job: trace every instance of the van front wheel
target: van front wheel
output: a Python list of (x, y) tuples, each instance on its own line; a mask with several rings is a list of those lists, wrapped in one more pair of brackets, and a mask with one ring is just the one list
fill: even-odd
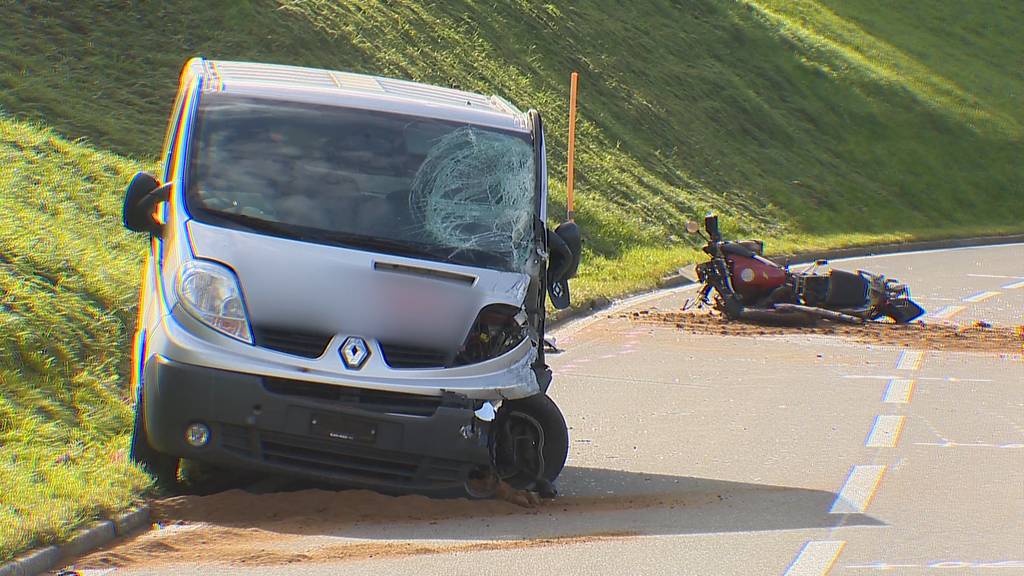
[(130, 460), (139, 465), (154, 477), (158, 488), (169, 489), (176, 485), (179, 462), (178, 458), (158, 452), (150, 445), (146, 436), (145, 425), (145, 412), (144, 395), (140, 392), (135, 408), (134, 423), (130, 444)]
[(494, 463), (498, 477), (517, 489), (535, 489), (540, 484), (551, 485), (563, 469), (567, 457), (569, 444), (567, 427), (563, 416), (555, 403), (544, 393), (526, 398), (503, 402), (495, 418)]

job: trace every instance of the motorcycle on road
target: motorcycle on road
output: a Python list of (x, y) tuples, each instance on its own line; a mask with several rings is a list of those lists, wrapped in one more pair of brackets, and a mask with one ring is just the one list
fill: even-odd
[[(711, 259), (696, 266), (698, 281), (703, 284), (698, 297), (698, 305), (714, 307), (731, 320), (744, 320), (758, 322), (806, 322), (823, 318), (839, 322), (860, 323), (887, 318), (898, 324), (908, 323), (924, 314), (925, 310), (911, 299), (907, 286), (883, 275), (860, 270), (855, 273), (831, 269), (822, 274), (822, 269), (828, 268), (826, 261), (820, 260), (806, 270), (794, 272), (763, 257), (763, 242), (758, 240), (738, 241), (723, 240), (718, 224), (718, 217), (712, 214), (704, 218), (707, 243), (702, 249)], [(695, 221), (686, 224), (687, 232), (700, 234), (699, 226)]]

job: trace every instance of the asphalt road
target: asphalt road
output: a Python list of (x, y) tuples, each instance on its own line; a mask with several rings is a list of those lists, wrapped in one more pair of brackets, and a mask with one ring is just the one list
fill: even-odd
[[(521, 514), (373, 524), (288, 539), (277, 552), (303, 552), (289, 562), (230, 566), (217, 557), (185, 562), (164, 554), (159, 562), (116, 570), (118, 574), (540, 574), (942, 574), (1024, 574), (1024, 360), (1019, 353), (974, 353), (907, 350), (881, 343), (872, 345), (823, 336), (730, 337), (686, 334), (676, 329), (638, 325), (614, 312), (565, 326), (556, 335), (565, 352), (552, 358), (556, 378), (551, 392), (569, 421), (572, 445), (568, 465), (560, 480), (561, 500)], [(1024, 324), (1024, 244), (838, 260), (835, 267), (883, 272), (907, 282), (934, 322)], [(422, 551), (303, 562), (317, 548), (335, 543), (415, 543)], [(681, 289), (636, 301), (633, 305), (671, 310), (693, 292)], [(576, 501), (607, 502), (598, 506), (561, 506)], [(134, 539), (158, 545), (159, 533)], [(110, 552), (130, 550), (131, 541)]]

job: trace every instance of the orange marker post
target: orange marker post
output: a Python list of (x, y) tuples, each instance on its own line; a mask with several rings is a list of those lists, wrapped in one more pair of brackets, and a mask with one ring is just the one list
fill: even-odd
[(571, 76), (569, 115), (568, 149), (567, 182), (567, 220), (571, 222), (574, 221), (575, 212), (574, 209), (574, 168), (575, 134), (578, 73), (573, 72)]

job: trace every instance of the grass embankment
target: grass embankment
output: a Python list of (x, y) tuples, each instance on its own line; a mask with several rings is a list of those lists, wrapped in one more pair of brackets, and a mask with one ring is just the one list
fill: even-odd
[[(3, 151), (11, 157), (0, 170), (4, 323), (0, 337), (4, 374), (0, 387), (4, 406), (0, 460), (17, 474), (5, 474), (0, 531), (0, 558), (37, 539), (48, 539), (143, 485), (136, 471), (111, 460), (128, 424), (122, 381), (142, 239), (130, 241), (118, 227), (118, 192), (135, 166), (122, 156), (155, 159), (181, 64), (190, 56), (258, 60), (370, 72), (500, 94), (546, 113), (555, 205), (561, 203), (566, 125), (566, 86), (570, 70), (581, 72), (577, 217), (587, 233), (587, 258), (574, 288), (578, 301), (648, 287), (666, 272), (697, 257), (694, 238), (684, 237), (682, 222), (712, 208), (722, 213), (726, 235), (761, 235), (773, 251), (1024, 230), (1022, 191), (1024, 72), (1018, 67), (1024, 15), (1012, 2), (829, 0), (650, 1), (629, 3), (440, 2), (280, 1), (209, 3), (192, 0), (146, 5), (0, 0), (0, 108), (91, 144), (72, 144), (20, 123), (4, 120)], [(38, 470), (15, 453), (43, 453)], [(62, 471), (67, 479), (58, 482), (46, 470)]]
[(0, 213), (3, 219), (0, 228), (0, 560), (31, 543), (65, 537), (72, 528), (95, 515), (124, 509), (150, 481), (123, 457), (131, 415), (122, 381), (126, 360), (124, 345), (133, 324), (139, 251), (136, 240), (112, 224), (118, 217), (118, 185), (136, 169), (138, 164), (66, 140), (46, 130), (0, 116)]

